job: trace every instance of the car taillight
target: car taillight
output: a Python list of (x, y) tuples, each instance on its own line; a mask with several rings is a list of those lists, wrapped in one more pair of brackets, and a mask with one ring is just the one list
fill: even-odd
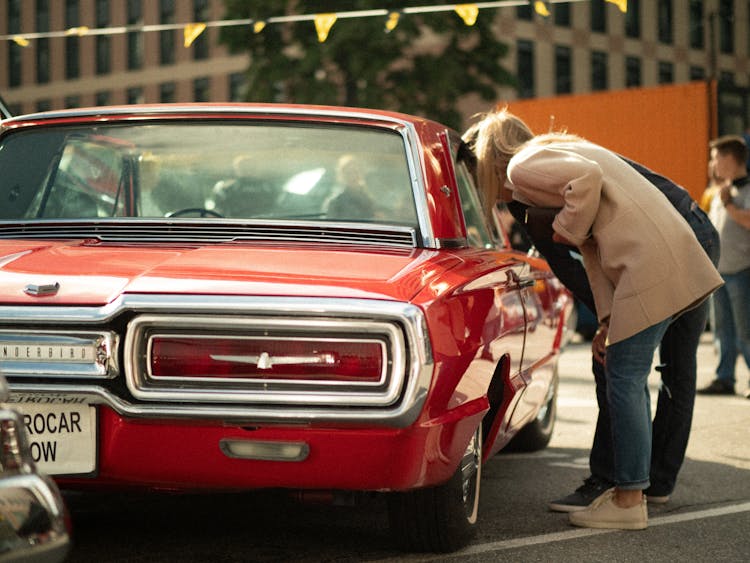
[(319, 381), (344, 382), (351, 381), (376, 383), (381, 380), (384, 374), (386, 359), (385, 344), (379, 340), (328, 338), (285, 338), (173, 335), (155, 335), (150, 339), (149, 352), (150, 375), (153, 379), (164, 378), (219, 378), (292, 380), (297, 379)]

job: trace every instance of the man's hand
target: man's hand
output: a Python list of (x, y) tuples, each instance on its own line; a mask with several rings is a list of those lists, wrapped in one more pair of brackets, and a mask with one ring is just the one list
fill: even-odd
[(600, 324), (592, 341), (592, 353), (594, 360), (602, 364), (606, 364), (606, 344), (608, 332), (608, 325), (602, 323)]
[(732, 200), (732, 183), (725, 183), (720, 189), (719, 196), (723, 204), (726, 205)]

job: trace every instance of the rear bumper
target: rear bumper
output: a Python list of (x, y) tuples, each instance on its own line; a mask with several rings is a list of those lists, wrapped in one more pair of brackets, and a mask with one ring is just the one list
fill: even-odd
[[(97, 473), (91, 477), (61, 477), (57, 480), (63, 487), (78, 488), (129, 487), (183, 490), (227, 490), (269, 488), (358, 490), (402, 490), (437, 484), (448, 479), (455, 470), (468, 442), (487, 408), (486, 400), (476, 400), (447, 413), (438, 420), (420, 421), (404, 429), (359, 426), (355, 427), (274, 426), (260, 427), (225, 425), (219, 422), (190, 422), (179, 420), (137, 420), (124, 418), (108, 408), (100, 406)], [(289, 460), (258, 459), (252, 444), (261, 444), (260, 453), (292, 452)], [(239, 444), (239, 456), (230, 454), (226, 443)], [(292, 447), (264, 447), (270, 444)], [(300, 452), (301, 443), (304, 456), (292, 455)], [(250, 458), (243, 457), (249, 451)]]

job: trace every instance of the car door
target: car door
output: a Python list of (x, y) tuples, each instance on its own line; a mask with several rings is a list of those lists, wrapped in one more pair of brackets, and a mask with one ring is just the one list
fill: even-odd
[[(490, 418), (492, 422), (491, 427), (485, 429), (485, 441), (487, 456), (491, 455), (510, 439), (509, 431), (518, 425), (516, 421), (528, 418), (528, 410), (524, 405), (523, 397), (530, 379), (524, 375), (525, 357), (525, 347), (529, 345), (527, 336), (529, 304), (534, 305), (533, 290), (536, 278), (527, 256), (508, 247), (508, 236), (494, 236), (484, 217), (471, 173), (464, 163), (459, 160), (456, 165), (456, 178), (461, 204), (461, 209), (467, 232), (467, 241), (470, 246), (493, 254), (498, 263), (498, 269), (487, 277), (487, 283), (492, 284), (494, 299), (493, 313), (486, 320), (486, 335), (492, 349), (491, 359), (497, 363), (496, 375), (487, 392), (491, 403)], [(538, 322), (539, 312), (534, 308), (531, 313)]]

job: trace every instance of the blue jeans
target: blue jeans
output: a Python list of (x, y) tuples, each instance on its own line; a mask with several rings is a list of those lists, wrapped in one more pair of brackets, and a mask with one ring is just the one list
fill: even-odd
[(721, 274), (726, 284), (713, 294), (713, 330), (719, 353), (719, 362), (716, 372), (717, 379), (721, 380), (732, 386), (735, 385), (735, 370), (738, 354), (742, 354), (747, 365), (750, 369), (750, 268), (734, 274)]
[(606, 392), (612, 435), (613, 455), (613, 481), (619, 489), (636, 490), (646, 489), (649, 485), (651, 450), (652, 446), (650, 396), (648, 385), (648, 381), (654, 354), (671, 321), (667, 319), (648, 328), (624, 340), (608, 346), (606, 352), (606, 367), (605, 372), (607, 388)]
[[(652, 425), (652, 438), (649, 494), (659, 496), (670, 495), (674, 489), (678, 473), (683, 463), (691, 428), (696, 387), (696, 353), (701, 335), (705, 328), (708, 314), (708, 301), (683, 314), (670, 324), (662, 338), (659, 353), (659, 364), (656, 368), (661, 377), (655, 416)], [(607, 382), (603, 365), (597, 362), (593, 362), (593, 371), (596, 383), (596, 392), (599, 414), (589, 461), (592, 475), (602, 481), (614, 483), (614, 455), (607, 392)]]
[[(696, 355), (701, 336), (705, 329), (710, 303), (706, 300), (701, 305), (682, 314), (671, 323), (665, 333), (660, 345), (659, 364), (656, 369), (660, 372), (661, 381), (655, 415), (652, 426), (652, 446), (649, 494), (657, 496), (669, 495), (674, 490), (676, 479), (683, 462), (691, 428), (696, 387), (697, 362)], [(607, 383), (603, 366), (594, 361), (593, 369), (599, 413), (589, 462), (592, 475), (604, 482), (614, 483), (614, 457), (606, 391)], [(720, 248), (718, 234), (702, 211), (695, 209), (687, 219), (702, 246), (714, 264), (718, 262)]]

